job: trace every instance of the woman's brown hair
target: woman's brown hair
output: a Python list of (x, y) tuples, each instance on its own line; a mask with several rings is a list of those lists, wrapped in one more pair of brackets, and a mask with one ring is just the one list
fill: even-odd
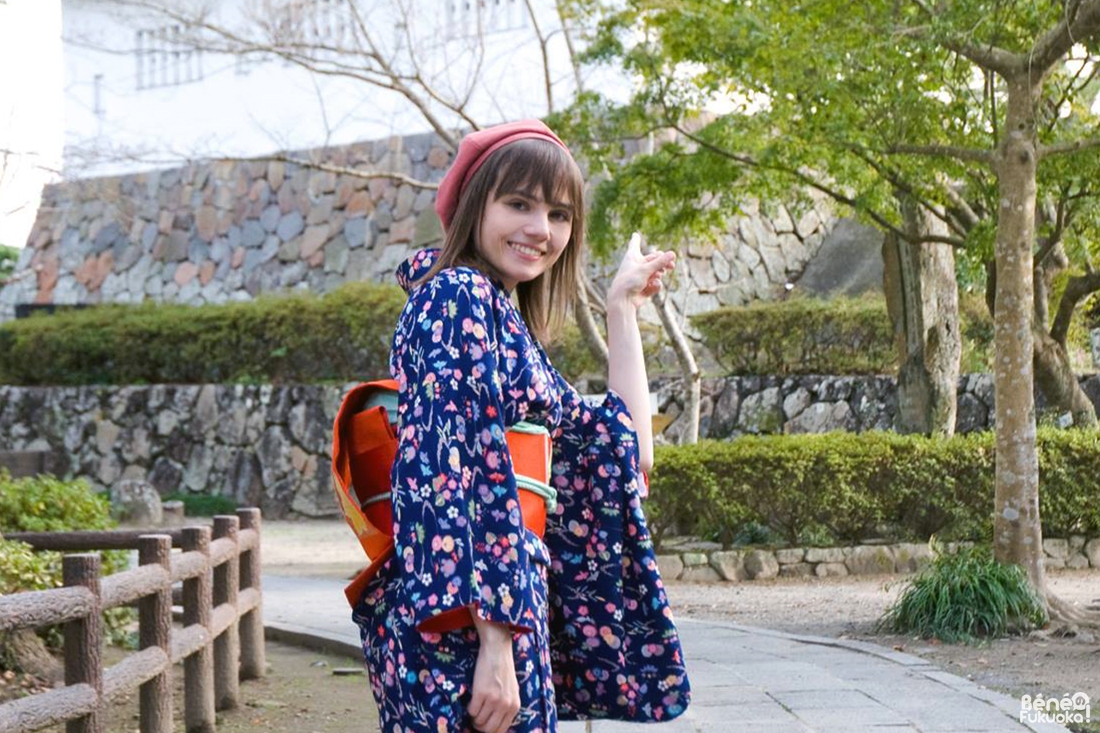
[(490, 195), (495, 200), (512, 193), (540, 194), (543, 201), (567, 201), (573, 208), (571, 236), (562, 254), (549, 271), (530, 281), (517, 283), (516, 290), (520, 311), (528, 327), (541, 343), (548, 343), (560, 330), (577, 294), (578, 280), (583, 265), (584, 223), (583, 179), (576, 163), (567, 151), (552, 142), (536, 139), (522, 139), (498, 149), (477, 170), (463, 189), (452, 221), (446, 232), (441, 254), (425, 276), (416, 283), (424, 283), (445, 268), (467, 265), (499, 279), (499, 273), (477, 253), (476, 242), (480, 224)]

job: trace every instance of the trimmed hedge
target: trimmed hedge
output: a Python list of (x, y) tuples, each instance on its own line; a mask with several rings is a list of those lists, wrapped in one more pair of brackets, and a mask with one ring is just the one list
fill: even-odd
[(840, 298), (829, 300), (797, 298), (779, 302), (758, 302), (739, 307), (725, 308), (692, 317), (692, 322), (702, 335), (705, 344), (730, 374), (879, 374), (893, 371), (896, 358), (892, 327), (882, 298), (866, 297), (856, 299)]
[(390, 338), (406, 296), (398, 287), (352, 283), (322, 297), (304, 294), (260, 298), (250, 302), (193, 307), (172, 304), (112, 305), (28, 318), (0, 325), (0, 382), (24, 385), (263, 382), (272, 383), (358, 380), (386, 376)]
[[(189, 306), (174, 304), (111, 305), (45, 314), (0, 325), (0, 383), (31, 386), (52, 385), (194, 383), (305, 383), (354, 381), (387, 377), (390, 340), (407, 296), (396, 286), (353, 282), (321, 297), (305, 294), (261, 297), (254, 301), (219, 305)], [(603, 377), (603, 369), (590, 354), (578, 330), (571, 324), (548, 350), (555, 365), (571, 379), (584, 375)], [(647, 355), (652, 357), (656, 347), (647, 341)]]
[[(759, 302), (739, 307), (725, 308), (692, 317), (692, 322), (700, 332), (705, 343), (729, 374), (746, 375), (834, 374), (839, 375), (894, 373), (897, 367), (897, 356), (892, 325), (883, 298), (874, 294), (858, 298), (835, 298), (831, 299), (799, 298), (776, 302)], [(979, 296), (963, 295), (960, 299), (960, 316), (963, 345), (961, 368), (962, 373), (989, 371), (993, 337), (992, 322), (984, 303)]]
[[(844, 545), (878, 537), (893, 541), (925, 541), (934, 534), (945, 540), (979, 540), (991, 537), (994, 482), (994, 438), (992, 433), (976, 433), (944, 439), (872, 431), (864, 434), (834, 433), (815, 435), (747, 436), (728, 442), (706, 441), (690, 446), (658, 446), (646, 511), (656, 543), (670, 529), (731, 545), (740, 529), (753, 523), (766, 527), (791, 544), (828, 539)], [(1044, 536), (1100, 535), (1100, 507), (1090, 489), (1100, 474), (1100, 433), (1043, 429), (1039, 433), (1041, 508)]]

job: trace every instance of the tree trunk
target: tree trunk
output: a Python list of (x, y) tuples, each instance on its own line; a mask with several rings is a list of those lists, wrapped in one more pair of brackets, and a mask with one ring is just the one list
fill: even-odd
[(1096, 411), (1072, 369), (1068, 353), (1064, 347), (1042, 328), (1036, 327), (1033, 334), (1035, 347), (1034, 360), (1036, 379), (1039, 387), (1048, 403), (1060, 413), (1071, 413), (1074, 426), (1095, 429), (1098, 425)]
[(1036, 590), (1045, 596), (1046, 588), (1039, 509), (1039, 491), (1033, 377), (1033, 265), (1032, 246), (1034, 241), (1037, 159), (1034, 109), (1040, 86), (1025, 74), (1007, 80), (1008, 97), (1004, 135), (998, 148), (994, 165), (998, 179), (1000, 204), (995, 245), (996, 287), (994, 312), (996, 461), (994, 529), (994, 553), (997, 560), (1022, 566)]
[[(957, 408), (957, 389), (961, 351), (957, 287), (954, 253), (949, 245), (927, 243), (914, 246), (890, 232), (883, 243), (884, 282), (888, 311), (892, 320), (899, 355), (898, 394), (899, 409), (897, 427), (899, 432), (951, 437), (954, 433)], [(898, 195), (906, 232), (914, 236), (935, 233), (936, 225), (909, 197)]]
[[(1034, 349), (1034, 366), (1037, 385), (1048, 403), (1061, 412), (1070, 413), (1076, 426), (1086, 428), (1097, 428), (1098, 423), (1095, 409), (1073, 372), (1065, 344), (1066, 332), (1076, 301), (1068, 302), (1065, 294), (1050, 333), (1046, 331), (1046, 316), (1048, 309), (1045, 304), (1046, 284), (1035, 282), (1035, 311), (1032, 326), (1032, 338)], [(987, 277), (986, 302), (992, 316), (996, 319), (995, 294), (997, 290), (997, 278), (992, 263), (987, 263)]]

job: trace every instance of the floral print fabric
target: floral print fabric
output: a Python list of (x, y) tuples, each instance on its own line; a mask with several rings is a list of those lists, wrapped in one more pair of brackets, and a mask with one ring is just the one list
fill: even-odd
[[(369, 584), (353, 615), (360, 629), (383, 731), (468, 731), (464, 713), (479, 643), (468, 614), (511, 626), (522, 708), (512, 733), (554, 732), (557, 706), (563, 717), (615, 717), (628, 720), (666, 720), (685, 709), (689, 694), (680, 648), (641, 513), (634, 431), (624, 404), (613, 392), (598, 407), (589, 407), (551, 365), (502, 286), (475, 269), (449, 268), (417, 287), (411, 285), (429, 269), (437, 253), (427, 249), (410, 258), (397, 275), (410, 294), (393, 339), (390, 371), (399, 384), (398, 451), (392, 470), (395, 555)], [(522, 419), (548, 427), (554, 438), (553, 482), (559, 493), (559, 508), (548, 520), (546, 544), (523, 526), (504, 430)]]

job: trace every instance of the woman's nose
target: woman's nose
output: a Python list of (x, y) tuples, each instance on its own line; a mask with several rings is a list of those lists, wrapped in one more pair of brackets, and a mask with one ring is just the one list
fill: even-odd
[(526, 232), (529, 236), (536, 236), (542, 238), (549, 237), (550, 231), (549, 212), (536, 208), (530, 212), (525, 226)]

